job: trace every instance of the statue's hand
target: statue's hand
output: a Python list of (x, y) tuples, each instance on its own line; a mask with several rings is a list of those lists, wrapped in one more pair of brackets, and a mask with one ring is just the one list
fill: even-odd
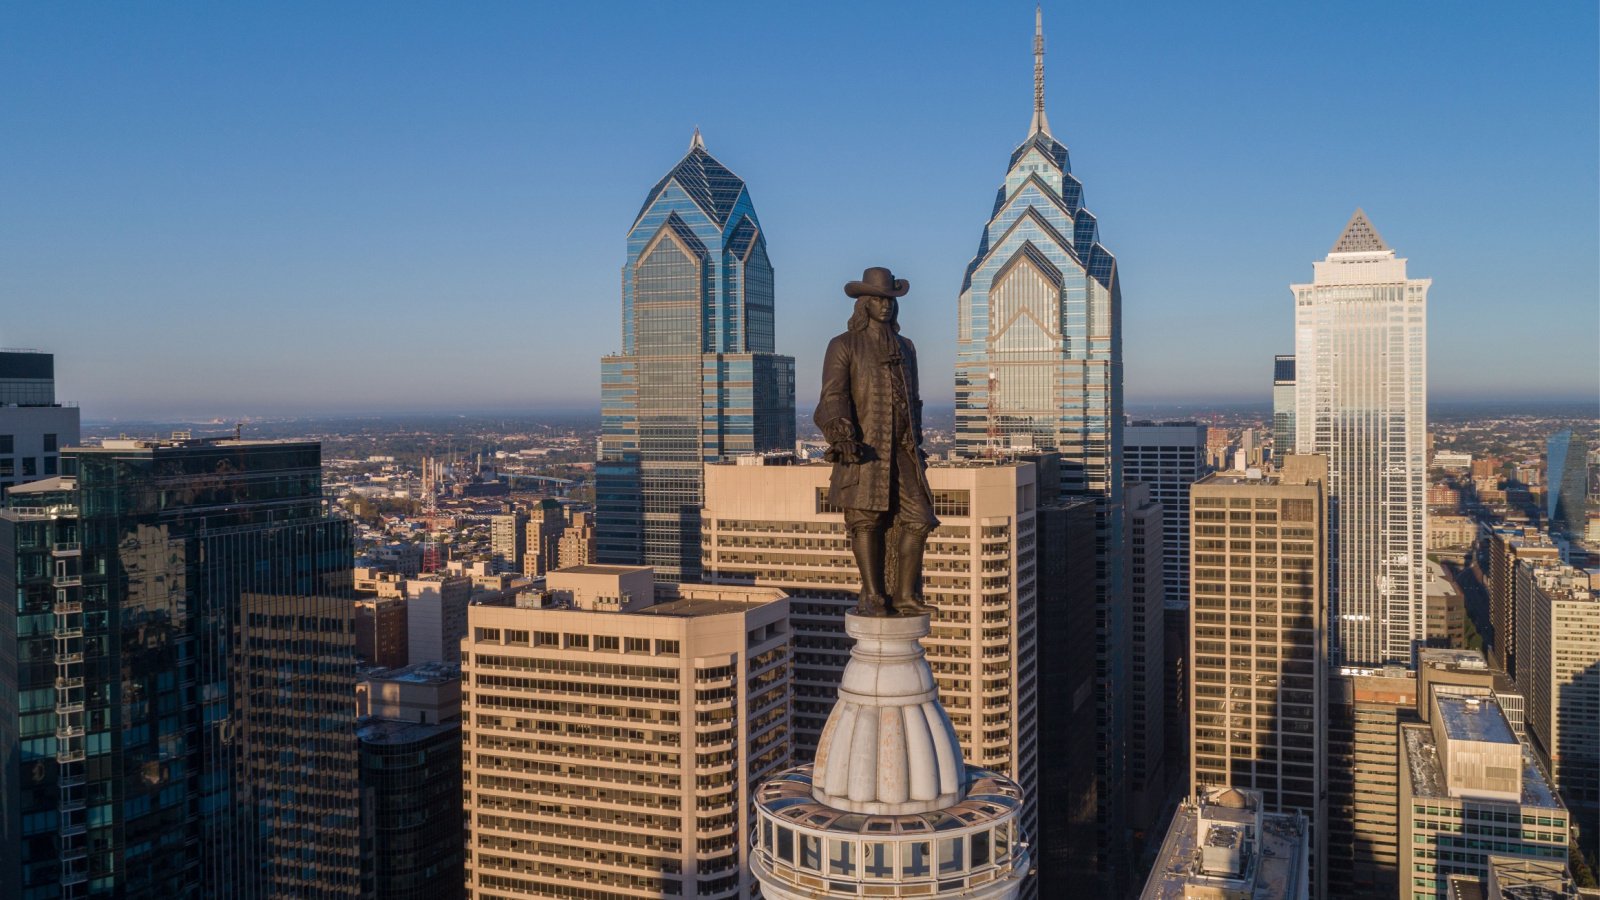
[(836, 464), (857, 464), (865, 462), (871, 457), (871, 448), (858, 441), (852, 440), (840, 440), (831, 443), (823, 456), (826, 461)]

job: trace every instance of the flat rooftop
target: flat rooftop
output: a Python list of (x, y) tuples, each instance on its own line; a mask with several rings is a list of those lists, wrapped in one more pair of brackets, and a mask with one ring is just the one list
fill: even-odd
[[(1414, 796), (1420, 799), (1452, 800), (1446, 788), (1442, 764), (1431, 728), (1425, 725), (1405, 724), (1400, 726), (1403, 743), (1403, 756), (1409, 768)], [(1551, 787), (1530, 747), (1522, 743), (1521, 748), (1524, 764), (1521, 806), (1551, 809), (1564, 809)], [(1475, 804), (1495, 801), (1474, 800)]]
[[(635, 609), (623, 615), (659, 616), (688, 618), (733, 613), (747, 612), (761, 604), (735, 600), (717, 599), (680, 598), (667, 600), (649, 606)], [(780, 598), (774, 597), (765, 602)]]
[(357, 725), (357, 736), (360, 741), (372, 744), (389, 745), (408, 744), (427, 739), (447, 731), (458, 730), (462, 723), (458, 720), (448, 722), (424, 724), (415, 722), (404, 722), (374, 717), (369, 717), (359, 721)]
[(622, 575), (629, 574), (651, 567), (641, 566), (592, 564), (585, 564), (554, 570), (560, 572), (588, 575)]
[(461, 676), (459, 665), (435, 661), (431, 661), (401, 667), (382, 669), (372, 669), (361, 673), (360, 678), (371, 681), (381, 681), (402, 682), (418, 684), (441, 684), (459, 680)]
[(1436, 694), (1435, 700), (1446, 735), (1453, 740), (1514, 744), (1519, 743), (1498, 704), (1488, 696), (1476, 696)]
[[(1169, 828), (1154, 867), (1141, 895), (1142, 900), (1183, 900), (1190, 886), (1218, 891), (1217, 896), (1247, 897), (1251, 900), (1290, 900), (1298, 896), (1296, 892), (1301, 878), (1301, 845), (1306, 839), (1303, 819), (1293, 814), (1264, 814), (1261, 818), (1262, 830), (1242, 876), (1237, 878), (1209, 876), (1198, 871), (1196, 861), (1200, 855), (1199, 836), (1199, 810), (1189, 803), (1178, 808)], [(1208, 818), (1218, 818), (1213, 811), (1207, 811)]]

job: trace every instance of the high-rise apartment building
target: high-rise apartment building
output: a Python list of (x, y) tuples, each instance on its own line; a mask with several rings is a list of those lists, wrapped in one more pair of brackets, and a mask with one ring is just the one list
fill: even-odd
[(1493, 528), (1489, 533), (1489, 591), (1491, 635), (1489, 656), (1495, 666), (1515, 678), (1521, 677), (1516, 643), (1520, 631), (1516, 613), (1527, 604), (1526, 598), (1531, 590), (1531, 567), (1560, 564), (1560, 549), (1542, 533), (1518, 528)]
[(463, 843), (461, 705), (460, 667), (438, 663), (367, 673), (358, 688), (360, 775), (363, 809), (362, 896), (387, 900), (457, 900), (463, 896)]
[[(941, 524), (931, 535), (925, 555), (924, 594), (934, 609), (931, 634), (923, 643), (966, 760), (1016, 779), (1031, 795), (1038, 773), (1035, 467), (1032, 463), (973, 460), (931, 463), (926, 473)], [(789, 596), (794, 635), (794, 733), (797, 759), (812, 759), (850, 655), (841, 624), (857, 601), (858, 575), (841, 511), (827, 500), (831, 465), (799, 462), (789, 457), (751, 457), (744, 463), (707, 465), (703, 572), (709, 582), (780, 589)], [(1032, 830), (1037, 811), (1030, 801), (1023, 824)]]
[(1327, 461), (1319, 456), (1292, 455), (1275, 475), (1257, 471), (1214, 473), (1193, 486), (1191, 679), (1193, 684), (1190, 787), (1227, 786), (1259, 792), (1267, 810), (1300, 812), (1310, 821), (1318, 883), (1323, 883), (1326, 831), (1324, 811), (1326, 716), (1326, 651), (1322, 624), (1326, 609), (1327, 556)]
[(469, 577), (435, 572), (405, 581), (407, 636), (407, 659), (409, 664), (433, 662), (455, 662), (461, 639), (467, 635), (467, 612), (473, 592), (473, 582)]
[(0, 351), (0, 498), (4, 497), (11, 486), (60, 474), (60, 448), (76, 445), (80, 440), (78, 407), (60, 404), (55, 397), (54, 355), (33, 351)]
[(1423, 639), (1425, 558), (1426, 302), (1430, 279), (1408, 279), (1405, 266), (1358, 208), (1324, 261), (1315, 262), (1313, 283), (1290, 286), (1295, 298), (1295, 451), (1328, 457), (1334, 518), (1330, 554), (1329, 638), (1335, 662), (1342, 667), (1369, 668), (1391, 662), (1410, 663), (1414, 645)]
[(1167, 777), (1164, 764), (1164, 673), (1165, 599), (1163, 559), (1163, 507), (1151, 498), (1150, 485), (1129, 482), (1125, 489), (1130, 634), (1129, 674), (1128, 678), (1127, 785), (1129, 827), (1136, 829), (1153, 828), (1167, 800)]
[(355, 651), (359, 662), (364, 665), (388, 668), (395, 668), (407, 665), (409, 648), (407, 606), (404, 598), (397, 596), (388, 597), (368, 596), (355, 600)]
[(1551, 528), (1576, 538), (1583, 537), (1587, 523), (1588, 459), (1586, 442), (1581, 434), (1567, 428), (1548, 438), (1546, 457), (1546, 515)]
[(1446, 693), (1435, 688), (1426, 697), (1430, 713), (1425, 724), (1401, 724), (1399, 745), (1400, 809), (1399, 831), (1400, 865), (1398, 894), (1403, 900), (1448, 899), (1449, 878), (1454, 875), (1486, 877), (1490, 855), (1556, 861), (1566, 858), (1568, 815), (1530, 748), (1518, 740), (1494, 700), (1483, 696)]
[(568, 525), (565, 511), (557, 500), (543, 499), (528, 511), (528, 521), (525, 528), (521, 567), (517, 570), (528, 576), (542, 576), (559, 565), (560, 543)]
[(1274, 359), (1274, 375), (1272, 396), (1273, 406), (1273, 460), (1280, 460), (1285, 456), (1295, 453), (1295, 357), (1291, 355), (1276, 355)]
[(490, 517), (491, 554), (499, 571), (522, 572), (529, 517), (525, 510), (515, 509), (510, 512)]
[(1517, 680), (1525, 699), (1528, 730), (1542, 754), (1559, 791), (1574, 814), (1588, 852), (1595, 854), (1600, 843), (1600, 589), (1600, 575), (1566, 566), (1535, 567), (1524, 561), (1518, 567), (1530, 582), (1529, 589), (1519, 592), (1519, 674)]
[(472, 606), (471, 633), (463, 645), (463, 798), (468, 824), (467, 886), (472, 897), (691, 897), (719, 900), (750, 896), (754, 885), (747, 854), (755, 786), (790, 763), (791, 648), (784, 593), (766, 588), (656, 584), (650, 568), (593, 565), (551, 572), (545, 594), (519, 607)]
[(327, 514), (322, 497), (319, 446), (302, 442), (215, 440), (160, 442), (118, 440), (62, 453), (64, 475), (14, 489), (0, 523), (0, 670), (0, 697), (0, 760), (6, 801), (0, 820), (0, 879), (19, 898), (118, 896), (136, 898), (197, 896), (351, 898), (359, 896), (359, 811), (354, 708), (355, 661), (349, 524)]
[(956, 449), (960, 455), (1042, 451), (1059, 454), (1059, 486), (1064, 495), (1088, 496), (1098, 501), (1096, 658), (1097, 690), (1098, 855), (1108, 887), (1120, 892), (1127, 879), (1122, 866), (1125, 822), (1123, 802), (1128, 629), (1121, 553), (1123, 386), (1119, 273), (1115, 257), (1099, 241), (1097, 218), (1084, 207), (1082, 184), (1072, 175), (1067, 147), (1053, 136), (1045, 111), (1042, 24), (1036, 15), (1033, 113), (1026, 138), (1015, 150), (959, 292), (955, 397)]
[(602, 360), (602, 456), (596, 467), (597, 554), (601, 563), (650, 564), (664, 581), (698, 581), (702, 464), (736, 454), (790, 449), (795, 439), (793, 358), (775, 354), (773, 274), (762, 229), (745, 183), (707, 152), (697, 129), (687, 154), (652, 188), (628, 232), (628, 256), (622, 270), (622, 344), (620, 352)]
[(1207, 426), (1191, 422), (1134, 422), (1123, 429), (1124, 474), (1127, 482), (1140, 482), (1150, 486), (1153, 500), (1161, 505), (1163, 516), (1163, 558), (1166, 598), (1187, 603), (1189, 596), (1190, 516), (1190, 486), (1211, 471), (1207, 450)]
[(586, 511), (575, 511), (571, 514), (568, 526), (562, 533), (558, 542), (557, 557), (557, 568), (566, 568), (593, 563), (595, 551), (595, 530), (593, 513)]

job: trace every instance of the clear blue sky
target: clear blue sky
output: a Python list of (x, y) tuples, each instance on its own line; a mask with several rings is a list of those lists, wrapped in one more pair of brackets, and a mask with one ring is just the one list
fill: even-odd
[[(799, 358), (799, 406), (812, 404), (821, 349), (849, 312), (839, 287), (867, 265), (887, 265), (913, 282), (904, 322), (920, 348), (929, 402), (950, 401), (956, 295), (1011, 149), (1025, 136), (1031, 101), (1032, 3), (745, 3), (4, 4), (0, 25), (0, 344), (54, 350), (63, 394), (83, 402), (85, 417), (597, 406), (599, 357), (617, 347), (625, 232), (647, 189), (680, 157), (696, 124), (712, 153), (749, 182), (777, 272), (779, 349)], [(1600, 388), (1600, 147), (1596, 4), (1588, 0), (1525, 4), (1420, 0), (1402, 3), (1046, 3), (1048, 111), (1122, 270), (1128, 400), (1267, 399), (1272, 355), (1292, 346), (1291, 282), (1306, 280), (1358, 204), (1419, 276), (1430, 277), (1430, 386), (1433, 397), (1594, 397)]]

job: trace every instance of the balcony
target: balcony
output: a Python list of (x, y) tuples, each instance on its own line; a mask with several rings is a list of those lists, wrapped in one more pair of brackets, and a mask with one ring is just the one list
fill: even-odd
[(81, 543), (77, 542), (58, 542), (53, 545), (52, 554), (56, 558), (73, 557), (81, 556)]
[(58, 588), (81, 586), (81, 573), (64, 575), (57, 575), (52, 580), (53, 585)]

